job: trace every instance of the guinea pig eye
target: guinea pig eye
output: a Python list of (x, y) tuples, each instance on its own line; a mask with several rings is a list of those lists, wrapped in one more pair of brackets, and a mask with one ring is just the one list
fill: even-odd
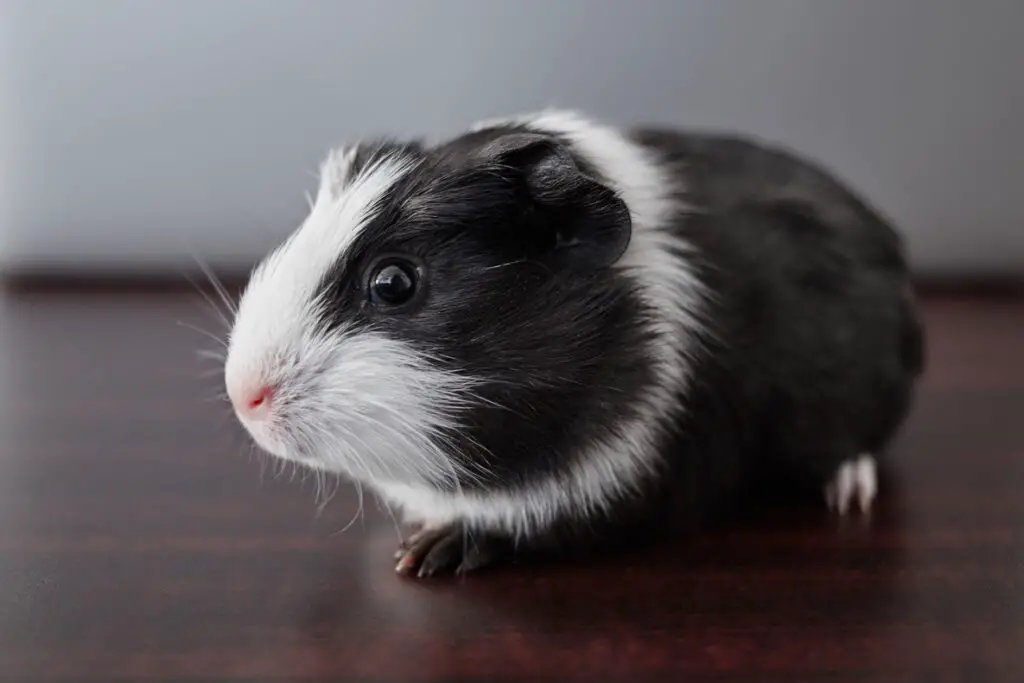
[(399, 259), (387, 259), (379, 262), (371, 269), (368, 284), (369, 296), (372, 302), (379, 305), (392, 306), (399, 306), (409, 302), (416, 295), (419, 276), (417, 268), (412, 263)]

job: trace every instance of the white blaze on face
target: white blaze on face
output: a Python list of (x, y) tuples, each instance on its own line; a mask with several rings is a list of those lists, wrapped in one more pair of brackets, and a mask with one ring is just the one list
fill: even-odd
[(279, 457), (373, 481), (450, 482), (453, 472), (447, 453), (442, 450), (443, 430), (450, 427), (470, 385), (466, 380), (436, 368), (425, 355), (401, 340), (341, 325), (329, 333), (318, 326), (325, 302), (320, 300), (323, 280), (372, 219), (377, 201), (411, 168), (413, 161), (399, 156), (385, 157), (353, 177), (348, 177), (354, 150), (334, 152), (322, 166), (320, 186), (310, 213), (299, 229), (257, 267), (241, 300), (230, 337), (224, 382), (238, 418), (260, 447)]
[[(410, 167), (410, 162), (400, 159), (386, 159), (368, 168), (356, 178), (350, 178), (344, 188), (339, 187), (347, 172), (345, 166), (336, 166), (351, 162), (351, 154), (339, 157), (337, 153), (330, 156), (322, 168), (320, 187), (311, 212), (299, 229), (261, 263), (254, 272), (239, 307), (239, 314), (230, 339), (248, 361), (260, 364), (267, 360), (250, 352), (263, 351), (289, 349), (301, 343), (314, 313), (320, 286), (324, 277), (348, 249), (373, 217), (371, 213), (375, 204)], [(249, 366), (249, 372), (262, 369)]]

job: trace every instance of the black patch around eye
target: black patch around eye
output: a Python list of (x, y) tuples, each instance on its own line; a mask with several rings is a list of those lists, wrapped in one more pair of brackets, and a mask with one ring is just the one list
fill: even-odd
[(408, 256), (398, 255), (386, 255), (373, 261), (366, 271), (365, 281), (366, 293), (369, 300), (377, 309), (390, 311), (403, 310), (422, 300), (425, 288), (424, 267), (418, 260)]

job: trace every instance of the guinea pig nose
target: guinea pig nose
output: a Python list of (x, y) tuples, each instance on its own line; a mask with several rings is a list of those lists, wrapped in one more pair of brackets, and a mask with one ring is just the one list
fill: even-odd
[(272, 408), (274, 392), (272, 388), (268, 385), (258, 385), (258, 386), (242, 395), (236, 407), (242, 415), (248, 419), (257, 421), (266, 419), (270, 414)]

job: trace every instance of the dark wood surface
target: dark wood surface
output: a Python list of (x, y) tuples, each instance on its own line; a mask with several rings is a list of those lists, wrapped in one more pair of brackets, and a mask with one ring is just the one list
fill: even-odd
[(0, 681), (595, 681), (1024, 681), (1024, 303), (948, 298), (926, 302), (932, 368), (881, 485), (882, 497), (871, 520), (836, 521), (815, 504), (754, 511), (697, 539), (591, 564), (526, 568), (425, 583), (398, 577), (392, 572), (396, 528), (368, 497), (362, 517), (353, 488), (342, 483), (332, 501), (318, 514), (314, 482), (288, 470), (281, 476), (252, 452), (219, 395), (217, 364), (198, 358), (195, 350), (216, 346), (187, 325), (216, 329), (212, 317), (194, 295), (64, 293), (49, 291), (0, 299)]

